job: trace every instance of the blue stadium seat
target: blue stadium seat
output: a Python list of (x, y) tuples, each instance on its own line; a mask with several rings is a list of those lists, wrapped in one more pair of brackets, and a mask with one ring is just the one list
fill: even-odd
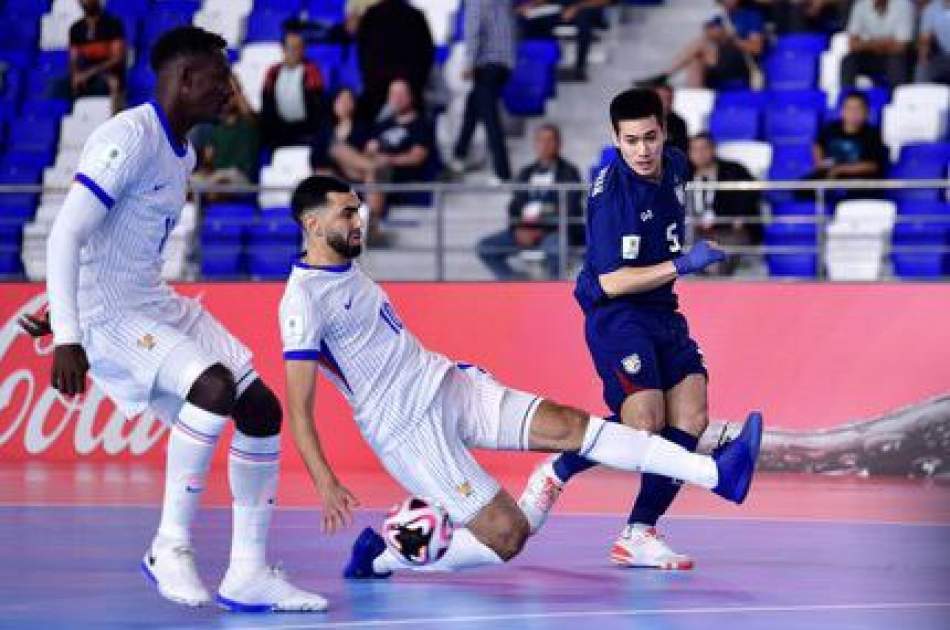
[(147, 16), (151, 8), (151, 4), (150, 0), (121, 0), (109, 2), (106, 7), (107, 11), (118, 17), (132, 17), (141, 18)]
[(43, 51), (36, 58), (28, 73), (29, 81), (27, 93), (34, 97), (45, 98), (52, 96), (57, 81), (66, 81), (68, 74), (68, 51)]
[(775, 203), (771, 206), (771, 212), (773, 216), (814, 216), (817, 212), (817, 207), (815, 203), (810, 201), (791, 201)]
[(139, 55), (139, 61), (148, 57), (147, 51), (151, 51), (152, 46), (163, 33), (175, 27), (191, 25), (193, 13), (177, 11), (162, 11), (150, 13), (147, 18), (143, 20), (140, 37), (136, 48), (145, 54)]
[(938, 142), (934, 143), (918, 143), (905, 145), (901, 147), (898, 163), (912, 163), (925, 168), (935, 165), (938, 167), (946, 165), (950, 160), (950, 142)]
[[(774, 147), (772, 161), (768, 173), (768, 180), (799, 180), (814, 170), (813, 151), (811, 144), (791, 145), (778, 145)], [(793, 197), (793, 192), (788, 190), (774, 190), (766, 192), (766, 196), (772, 203), (790, 201)]]
[(285, 213), (281, 219), (272, 218), (260, 220), (248, 234), (246, 254), (248, 272), (254, 277), (266, 279), (281, 279), (287, 276), (294, 260), (301, 250), (301, 230)]
[(316, 63), (324, 77), (326, 93), (331, 94), (337, 90), (341, 82), (340, 77), (341, 70), (344, 64), (345, 52), (343, 46), (336, 44), (318, 44), (306, 46), (306, 57)]
[(253, 224), (257, 215), (257, 209), (253, 204), (245, 203), (215, 202), (207, 205), (204, 209), (204, 213), (205, 221), (210, 221), (222, 223), (229, 223), (242, 226)]
[(926, 249), (926, 251), (893, 251), (891, 255), (895, 275), (906, 278), (936, 278), (950, 273), (950, 251), (938, 251), (942, 248), (946, 250), (950, 247), (950, 222), (898, 222), (893, 229), (892, 243), (895, 248), (913, 248)]
[(201, 248), (201, 273), (208, 278), (234, 278), (243, 274), (242, 263), (243, 237), (245, 229), (244, 224), (237, 224), (231, 221), (205, 221), (202, 225), (200, 234)]
[(709, 122), (709, 131), (718, 142), (733, 140), (755, 140), (759, 137), (760, 115), (759, 109), (755, 107), (729, 106), (721, 107), (717, 106), (711, 114)]
[(765, 91), (735, 90), (727, 90), (716, 93), (715, 108), (741, 107), (748, 108), (754, 108), (760, 110), (764, 109), (768, 101), (769, 93)]
[(11, 130), (8, 145), (8, 150), (20, 152), (33, 152), (49, 154), (54, 152), (57, 145), (59, 133), (59, 118), (30, 117), (20, 120)]
[(778, 49), (769, 54), (764, 63), (764, 68), (768, 88), (774, 90), (803, 90), (813, 88), (816, 82), (818, 71), (818, 55), (816, 54), (795, 49)]
[(28, 94), (28, 99), (22, 103), (20, 109), (20, 117), (29, 115), (39, 117), (52, 119), (58, 125), (61, 118), (70, 112), (72, 105), (70, 101), (58, 99), (45, 99), (39, 98), (35, 100), (30, 99)]
[(766, 140), (775, 145), (801, 145), (811, 143), (818, 134), (820, 114), (818, 110), (808, 107), (803, 107), (796, 105), (773, 105), (768, 107), (765, 113), (764, 135)]
[(345, 18), (345, 0), (309, 0), (306, 7), (308, 14), (310, 20), (320, 22), (335, 24), (343, 22)]
[(0, 62), (4, 63), (10, 68), (15, 68), (21, 71), (31, 65), (35, 56), (36, 48), (35, 43), (26, 49), (5, 49), (0, 45)]
[[(911, 157), (901, 160), (890, 168), (888, 177), (892, 179), (933, 179), (937, 180), (946, 178), (946, 162), (934, 161), (926, 157), (922, 158), (911, 153)], [(938, 201), (943, 190), (936, 188), (922, 188), (912, 189), (908, 188), (889, 191), (889, 198), (899, 201), (917, 200), (922, 201)]]
[(819, 55), (828, 48), (830, 39), (828, 35), (822, 33), (806, 32), (780, 36), (775, 42), (773, 46), (773, 50), (792, 50)]
[(127, 100), (130, 106), (140, 105), (153, 97), (156, 82), (156, 78), (150, 68), (145, 65), (135, 65), (129, 72), (127, 76)]
[(245, 43), (268, 41), (278, 42), (282, 40), (284, 29), (283, 24), (292, 14), (286, 11), (274, 10), (256, 10), (248, 16)]
[(547, 62), (526, 58), (519, 57), (515, 68), (503, 91), (503, 99), (506, 107), (511, 114), (523, 116), (536, 116), (543, 115), (545, 111), (545, 103), (550, 91), (550, 84), (553, 79), (553, 69)]
[[(818, 257), (817, 252), (800, 251), (802, 252), (793, 252), (770, 253), (765, 256), (770, 276), (777, 277), (800, 277), (809, 278), (817, 276), (818, 268)], [(815, 224), (783, 223), (775, 223), (764, 226), (765, 244), (769, 246), (812, 248), (816, 247), (817, 241), (817, 232)]]
[(897, 208), (898, 214), (904, 216), (926, 216), (930, 217), (939, 216), (945, 216), (950, 217), (950, 202), (941, 201), (913, 200), (898, 201)]

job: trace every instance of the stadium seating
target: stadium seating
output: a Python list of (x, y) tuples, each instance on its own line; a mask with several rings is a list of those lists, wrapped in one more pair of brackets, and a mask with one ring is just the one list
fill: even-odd
[(881, 275), (884, 253), (895, 223), (896, 207), (892, 201), (859, 199), (843, 201), (837, 205), (834, 220), (828, 225), (825, 261), (829, 277), (833, 280), (877, 280)]

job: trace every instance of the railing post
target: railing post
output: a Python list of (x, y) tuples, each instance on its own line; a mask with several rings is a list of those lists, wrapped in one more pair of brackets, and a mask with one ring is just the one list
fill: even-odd
[(445, 219), (444, 215), (443, 192), (441, 186), (436, 186), (433, 192), (433, 203), (436, 215), (435, 253), (436, 273), (436, 279), (441, 282), (445, 280)]
[(193, 260), (189, 260), (189, 274), (192, 276), (190, 280), (199, 280), (201, 275), (201, 265), (203, 258), (203, 253), (200, 236), (204, 221), (202, 211), (201, 188), (193, 188), (193, 193), (195, 212), (195, 219), (196, 225), (191, 237), (190, 250), (193, 254), (197, 253), (197, 257)]
[(826, 277), (824, 265), (826, 258), (826, 249), (827, 245), (826, 230), (826, 222), (825, 197), (826, 189), (819, 181), (816, 185), (816, 211), (817, 215), (816, 232), (816, 240), (818, 260), (817, 263), (817, 275), (818, 279), (822, 280)]
[(567, 202), (568, 196), (565, 188), (560, 188), (558, 192), (558, 262), (557, 267), (558, 279), (565, 279), (567, 274), (568, 252), (569, 245), (568, 240), (568, 213)]

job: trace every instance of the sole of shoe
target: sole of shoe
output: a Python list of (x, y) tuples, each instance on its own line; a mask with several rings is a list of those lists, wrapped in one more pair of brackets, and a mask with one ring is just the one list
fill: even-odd
[(690, 559), (670, 562), (649, 564), (633, 562), (629, 554), (624, 550), (615, 547), (611, 552), (609, 558), (612, 564), (624, 568), (635, 568), (674, 571), (685, 571), (692, 570), (695, 566), (694, 561)]

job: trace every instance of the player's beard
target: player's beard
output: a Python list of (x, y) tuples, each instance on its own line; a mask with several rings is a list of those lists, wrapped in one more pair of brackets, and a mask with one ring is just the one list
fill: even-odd
[(349, 238), (352, 233), (346, 234), (339, 232), (335, 232), (328, 235), (327, 240), (327, 244), (337, 253), (347, 259), (353, 259), (358, 257), (362, 251), (362, 243), (351, 244)]

